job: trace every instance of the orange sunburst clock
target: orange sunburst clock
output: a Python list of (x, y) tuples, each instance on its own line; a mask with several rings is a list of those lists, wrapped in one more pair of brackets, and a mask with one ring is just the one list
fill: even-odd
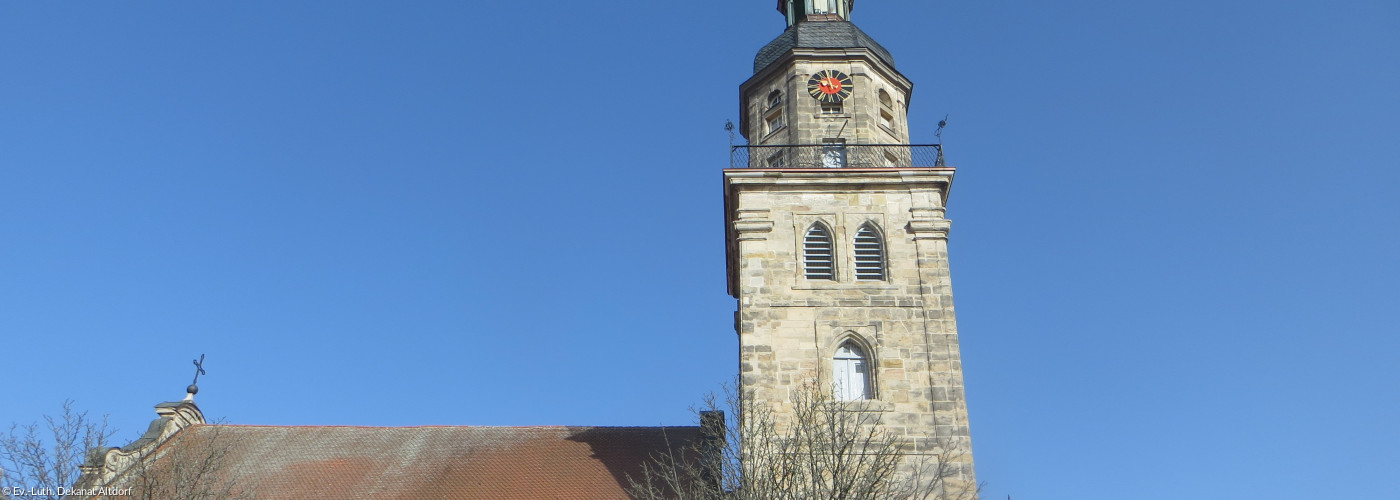
[(849, 76), (837, 70), (824, 70), (814, 73), (808, 80), (808, 92), (814, 98), (824, 103), (840, 103), (851, 95), (853, 88), (853, 82)]

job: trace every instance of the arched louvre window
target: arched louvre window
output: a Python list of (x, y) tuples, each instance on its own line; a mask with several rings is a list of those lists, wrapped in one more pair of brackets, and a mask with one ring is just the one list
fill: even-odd
[(814, 223), (807, 232), (803, 241), (803, 259), (805, 278), (810, 279), (835, 280), (833, 241), (830, 230), (821, 223)]
[(833, 387), (835, 399), (839, 401), (853, 401), (868, 400), (872, 398), (870, 370), (870, 364), (865, 352), (853, 342), (847, 341), (838, 348), (833, 360)]
[(857, 279), (864, 280), (885, 280), (885, 258), (882, 238), (880, 234), (871, 223), (866, 223), (860, 227), (856, 234), (854, 243), (855, 273)]

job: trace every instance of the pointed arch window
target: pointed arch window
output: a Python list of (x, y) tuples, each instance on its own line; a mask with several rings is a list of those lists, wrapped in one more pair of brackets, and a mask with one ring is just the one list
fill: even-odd
[(885, 254), (882, 235), (872, 223), (867, 222), (860, 227), (856, 234), (854, 244), (855, 271), (856, 279), (861, 280), (886, 280), (885, 267)]
[(839, 401), (858, 401), (872, 399), (873, 394), (870, 374), (871, 370), (869, 360), (866, 354), (855, 342), (847, 341), (839, 346), (833, 359), (833, 387), (835, 399)]
[(812, 225), (805, 234), (803, 242), (803, 260), (804, 274), (807, 279), (830, 280), (835, 280), (833, 239), (830, 231), (824, 224), (817, 222)]

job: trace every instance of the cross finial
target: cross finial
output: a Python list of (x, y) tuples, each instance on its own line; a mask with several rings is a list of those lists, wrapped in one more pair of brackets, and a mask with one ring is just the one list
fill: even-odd
[(196, 366), (196, 370), (193, 382), (187, 389), (187, 400), (192, 400), (194, 395), (197, 394), (198, 390), (197, 384), (199, 376), (207, 374), (203, 366), (205, 355), (201, 353), (201, 357), (197, 360), (193, 360), (193, 364)]

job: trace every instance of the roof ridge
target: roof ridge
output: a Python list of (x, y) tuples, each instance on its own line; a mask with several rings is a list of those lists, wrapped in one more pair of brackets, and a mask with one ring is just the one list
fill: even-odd
[(498, 429), (561, 429), (580, 428), (603, 429), (647, 429), (700, 427), (696, 425), (669, 425), (647, 426), (609, 426), (587, 425), (526, 425), (520, 426), (498, 425), (422, 425), (400, 426), (348, 425), (280, 425), (258, 424), (202, 424), (206, 426), (256, 428), (305, 429), (339, 428), (366, 429), (418, 429), (422, 428), (473, 429), (493, 428)]

